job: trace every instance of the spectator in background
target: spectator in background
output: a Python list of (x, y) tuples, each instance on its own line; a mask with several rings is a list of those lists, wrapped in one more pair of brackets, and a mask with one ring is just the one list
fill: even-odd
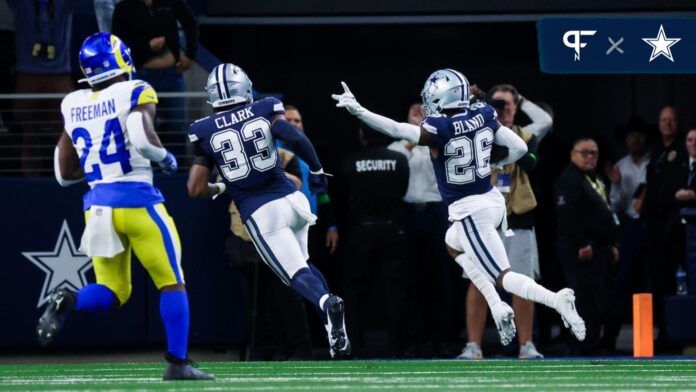
[[(387, 148), (402, 153), (407, 157), (410, 174), (407, 191), (403, 199), (405, 203), (404, 226), (412, 254), (408, 261), (414, 264), (408, 268), (409, 306), (411, 316), (415, 321), (410, 331), (414, 346), (407, 348), (407, 355), (421, 357), (429, 355), (431, 350), (438, 356), (447, 357), (452, 355), (448, 346), (455, 341), (457, 337), (453, 325), (453, 316), (456, 312), (453, 301), (453, 276), (457, 278), (462, 274), (461, 267), (452, 262), (442, 241), (449, 226), (447, 206), (443, 202), (438, 190), (429, 148), (404, 141), (395, 141)], [(410, 124), (420, 125), (424, 117), (421, 104), (415, 103), (410, 106), (407, 119)]]
[(116, 4), (123, 0), (93, 0), (95, 14), (100, 32), (112, 33), (112, 19)]
[[(303, 299), (297, 292), (280, 281), (270, 269), (264, 264), (249, 237), (234, 202), (230, 202), (229, 210), (231, 217), (231, 235), (227, 238), (226, 249), (230, 263), (240, 274), (248, 324), (248, 343), (247, 360), (271, 360), (275, 359), (292, 360), (310, 360), (312, 347), (306, 309)], [(288, 178), (300, 189), (302, 184), (300, 179), (301, 175), (296, 155), (279, 147), (277, 151)]]
[(620, 224), (620, 245), (621, 255), (615, 276), (611, 285), (606, 317), (604, 333), (602, 340), (602, 347), (613, 352), (616, 347), (616, 338), (618, 337), (626, 310), (629, 306), (632, 280), (642, 270), (644, 255), (642, 242), (645, 236), (644, 224), (640, 221), (640, 214), (635, 208), (635, 203), (645, 185), (646, 172), (650, 157), (647, 147), (647, 135), (638, 123), (632, 123), (629, 127), (625, 142), (628, 154), (613, 165), (609, 161), (605, 167), (607, 178), (611, 181), (610, 200), (612, 208), (619, 216)]
[(680, 204), (684, 207), (696, 207), (696, 129), (692, 129), (687, 133), (686, 140), (686, 147), (688, 155), (688, 163), (686, 173), (686, 182), (683, 182), (681, 188), (674, 194), (678, 204)]
[[(78, 0), (8, 0), (8, 4), (14, 13), (15, 28), (16, 70), (16, 93), (57, 93), (64, 94), (73, 90), (73, 82), (70, 76), (69, 44), (71, 39), (72, 16)], [(22, 139), (21, 164), (24, 175), (31, 176), (40, 175), (42, 164), (41, 157), (53, 156), (50, 152), (40, 150), (39, 145), (53, 143), (62, 130), (60, 112), (60, 101), (56, 99), (18, 99), (15, 104), (16, 116), (17, 121), (22, 124)], [(42, 134), (50, 137), (50, 143), (40, 138)]]
[[(187, 90), (182, 73), (190, 68), (196, 56), (198, 41), (198, 26), (193, 12), (184, 0), (122, 0), (115, 6), (112, 22), (112, 32), (120, 38), (131, 48), (136, 70), (135, 78), (147, 81), (158, 93), (169, 92), (181, 93)], [(158, 106), (160, 130), (176, 132), (185, 130), (185, 97), (163, 98)], [(181, 23), (186, 35), (185, 51), (180, 45), (177, 22)]]
[(646, 187), (643, 197), (638, 200), (637, 208), (646, 224), (646, 237), (651, 240), (647, 242), (649, 290), (654, 294), (655, 321), (661, 332), (660, 337), (664, 331), (663, 296), (674, 294), (676, 282), (675, 277), (678, 262), (683, 256), (684, 251), (678, 238), (680, 227), (679, 207), (675, 204), (674, 195), (679, 178), (674, 178), (678, 171), (674, 166), (685, 165), (686, 155), (683, 138), (678, 135), (678, 113), (673, 106), (666, 106), (660, 111), (659, 122), (660, 142), (653, 147), (646, 174)]
[(593, 139), (586, 138), (575, 141), (570, 154), (571, 162), (557, 180), (555, 186), (557, 217), (557, 252), (567, 283), (575, 292), (577, 310), (586, 323), (587, 333), (584, 342), (573, 342), (572, 353), (587, 356), (595, 354), (598, 348), (602, 323), (603, 307), (605, 302), (606, 272), (608, 264), (618, 261), (618, 219), (611, 209), (606, 188), (604, 184), (595, 171), (599, 154), (597, 143)]
[[(362, 126), (359, 132), (362, 149), (345, 157), (342, 163), (341, 175), (348, 202), (348, 215), (350, 220), (344, 255), (343, 272), (346, 312), (350, 315), (348, 328), (351, 332), (351, 340), (354, 355), (358, 357), (381, 356), (396, 356), (400, 354), (401, 334), (411, 327), (402, 323), (405, 311), (405, 279), (404, 272), (407, 254), (406, 241), (402, 225), (403, 211), (403, 198), (407, 190), (409, 174), (407, 159), (400, 153), (386, 149), (385, 136)], [(380, 352), (373, 340), (366, 344), (366, 331), (386, 327), (386, 338), (380, 340), (386, 342), (385, 353)]]
[[(14, 73), (15, 61), (15, 48), (14, 20), (13, 15), (6, 1), (7, 0), (0, 0), (0, 47), (4, 48), (3, 56), (0, 59), (0, 75), (7, 75), (0, 79), (0, 93), (8, 94), (13, 92), (14, 88), (14, 77), (6, 77)], [(0, 100), (0, 133), (8, 131), (5, 124), (8, 119), (7, 115), (10, 111), (12, 103), (11, 101)]]
[[(534, 223), (533, 211), (536, 207), (537, 203), (528, 175), (536, 165), (536, 150), (539, 142), (551, 128), (553, 124), (551, 116), (538, 106), (520, 95), (514, 86), (505, 84), (494, 86), (489, 93), (491, 103), (496, 109), (500, 123), (511, 129), (528, 144), (528, 153), (515, 163), (507, 165), (502, 169), (494, 170), (491, 181), (502, 193), (506, 200), (508, 228), (514, 230), (515, 236), (507, 237), (500, 233), (513, 271), (535, 279), (539, 276), (539, 260)], [(467, 328), (468, 342), (458, 359), (482, 359), (481, 342), (488, 311), (484, 297), (474, 285), (469, 285), (467, 296)], [(512, 295), (512, 302), (520, 347), (519, 359), (528, 359), (543, 358), (534, 345), (532, 336), (534, 316), (534, 302)], [(518, 106), (533, 122), (525, 127), (515, 124)], [(480, 91), (472, 91), (475, 95)]]
[(686, 144), (687, 152), (689, 156), (688, 161), (688, 168), (687, 181), (684, 187), (675, 193), (675, 198), (681, 202), (687, 202), (692, 208), (696, 197), (696, 129), (692, 129), (687, 133)]
[[(318, 253), (316, 244), (322, 243), (331, 255), (334, 253), (338, 244), (339, 236), (334, 213), (328, 193), (317, 194), (313, 194), (309, 191), (308, 182), (308, 177), (310, 173), (309, 166), (302, 160), (298, 156), (297, 160), (301, 171), (302, 186), (301, 191), (309, 200), (312, 213), (318, 216), (318, 220), (316, 225), (310, 226), (309, 243), (310, 255), (313, 257), (318, 257)], [(292, 124), (303, 133), (305, 133), (301, 114), (296, 106), (289, 105), (285, 105), (285, 119)]]

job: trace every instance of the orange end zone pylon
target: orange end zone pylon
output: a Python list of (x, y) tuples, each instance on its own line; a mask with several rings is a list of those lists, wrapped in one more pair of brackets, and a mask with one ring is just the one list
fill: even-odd
[(649, 357), (653, 357), (653, 317), (652, 294), (644, 293), (633, 295), (633, 356), (637, 358), (640, 357), (644, 358)]

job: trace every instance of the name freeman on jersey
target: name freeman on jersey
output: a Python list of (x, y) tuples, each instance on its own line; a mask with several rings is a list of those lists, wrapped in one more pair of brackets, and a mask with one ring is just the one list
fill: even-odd
[(246, 120), (255, 116), (250, 107), (237, 111), (236, 113), (234, 112), (215, 118), (215, 123), (217, 128), (223, 128), (228, 127), (239, 122)]
[(480, 113), (470, 119), (463, 121), (456, 121), (452, 123), (454, 130), (454, 135), (460, 135), (460, 134), (476, 130), (484, 126), (485, 122), (484, 118)]
[(360, 160), (356, 162), (356, 171), (359, 172), (384, 171), (396, 171), (396, 160)]
[(74, 107), (70, 108), (71, 121), (72, 123), (88, 121), (94, 119), (111, 115), (116, 112), (114, 99), (106, 101), (100, 102), (88, 106)]

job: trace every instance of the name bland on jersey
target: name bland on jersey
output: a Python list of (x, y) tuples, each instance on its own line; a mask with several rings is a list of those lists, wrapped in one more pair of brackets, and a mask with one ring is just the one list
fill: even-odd
[(458, 135), (478, 129), (484, 126), (485, 122), (484, 118), (480, 113), (470, 119), (463, 121), (456, 121), (452, 123), (454, 130), (454, 136)]
[(356, 171), (359, 172), (382, 171), (396, 171), (396, 160), (376, 160), (368, 159), (366, 160), (359, 160), (355, 162), (356, 166)]
[(249, 108), (245, 108), (236, 112), (232, 112), (228, 114), (215, 118), (215, 123), (217, 128), (223, 128), (228, 127), (239, 122), (246, 120), (255, 116), (250, 107)]
[(87, 121), (98, 118), (108, 116), (116, 112), (115, 103), (114, 99), (109, 99), (111, 100), (98, 102), (92, 105), (75, 107), (70, 107), (71, 122), (74, 123)]

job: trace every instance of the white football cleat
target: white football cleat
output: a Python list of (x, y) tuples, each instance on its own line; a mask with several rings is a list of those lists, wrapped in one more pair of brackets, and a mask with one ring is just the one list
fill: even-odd
[(557, 292), (557, 301), (555, 309), (561, 316), (564, 323), (565, 327), (570, 329), (572, 333), (579, 341), (583, 341), (585, 339), (586, 331), (585, 323), (576, 310), (574, 292), (571, 288), (565, 288)]
[(501, 301), (495, 306), (491, 308), (491, 312), (500, 336), (501, 344), (504, 346), (508, 345), (512, 340), (516, 333), (516, 329), (514, 321), (514, 313), (512, 308), (506, 303)]

